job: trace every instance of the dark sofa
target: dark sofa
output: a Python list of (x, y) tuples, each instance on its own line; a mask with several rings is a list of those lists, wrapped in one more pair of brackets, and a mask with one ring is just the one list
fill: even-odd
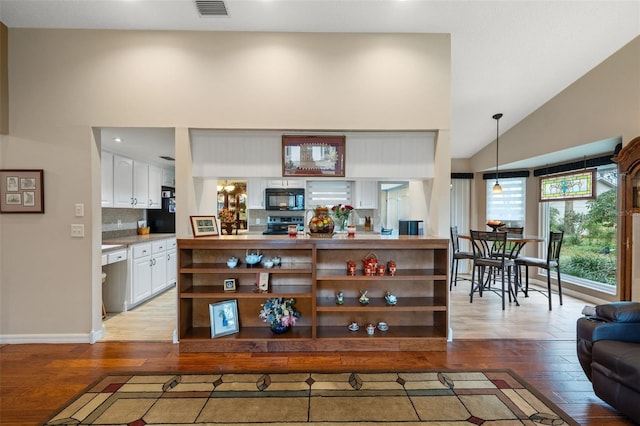
[(592, 383), (595, 394), (603, 400), (627, 416), (636, 423), (640, 424), (640, 303), (634, 302), (617, 302), (596, 306), (595, 315), (582, 317), (577, 322), (577, 355), (583, 370)]

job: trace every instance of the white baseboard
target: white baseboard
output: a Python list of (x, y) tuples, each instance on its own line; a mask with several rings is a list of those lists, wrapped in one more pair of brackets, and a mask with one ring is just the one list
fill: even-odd
[(26, 334), (4, 335), (0, 335), (0, 344), (20, 344), (41, 343), (45, 344), (76, 343), (95, 343), (95, 333), (91, 333), (87, 334)]

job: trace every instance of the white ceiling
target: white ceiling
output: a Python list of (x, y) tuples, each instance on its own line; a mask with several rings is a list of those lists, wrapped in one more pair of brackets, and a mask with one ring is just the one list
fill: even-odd
[(452, 44), (452, 152), (454, 158), (469, 158), (495, 139), (495, 121), (491, 117), (495, 112), (505, 113), (499, 124), (502, 134), (634, 38), (640, 34), (640, 0), (626, 1), (607, 0), (601, 1), (502, 1), (458, 0), (442, 1), (420, 0), (225, 0), (228, 17), (200, 17), (193, 0), (0, 0), (0, 20), (10, 28), (82, 28), (162, 30), (230, 31), (451, 33)]

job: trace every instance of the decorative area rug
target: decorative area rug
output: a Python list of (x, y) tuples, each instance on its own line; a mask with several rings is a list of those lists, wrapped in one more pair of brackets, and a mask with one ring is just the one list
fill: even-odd
[(433, 372), (362, 373), (289, 373), (267, 374), (131, 374), (106, 376), (90, 387), (46, 423), (46, 425), (188, 425), (192, 424), (229, 425), (280, 424), (295, 425), (332, 425), (401, 424), (406, 426), (422, 424), (457, 425), (466, 424), (485, 425), (578, 425), (572, 419), (510, 371), (461, 372), (447, 371)]

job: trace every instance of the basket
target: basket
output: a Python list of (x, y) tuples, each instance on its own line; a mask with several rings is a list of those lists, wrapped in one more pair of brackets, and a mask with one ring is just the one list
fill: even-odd
[(140, 235), (148, 235), (150, 232), (150, 227), (143, 227), (141, 228), (137, 228), (137, 234)]

